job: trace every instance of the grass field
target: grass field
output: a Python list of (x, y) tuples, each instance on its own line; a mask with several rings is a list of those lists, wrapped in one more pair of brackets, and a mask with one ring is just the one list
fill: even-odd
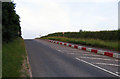
[(23, 72), (22, 68), (23, 70), (23, 61), (27, 59), (26, 58), (27, 55), (25, 51), (24, 40), (20, 38), (17, 39), (12, 42), (8, 43), (3, 43), (2, 50), (2, 77), (21, 77), (21, 75), (26, 74), (26, 73), (25, 69)]
[(47, 39), (60, 41), (72, 43), (77, 44), (86, 45), (96, 47), (104, 48), (108, 49), (117, 50), (117, 52), (120, 48), (118, 48), (118, 41), (105, 41), (97, 39), (87, 39), (73, 38), (59, 37), (45, 37), (41, 39)]
[[(88, 39), (97, 39), (107, 41), (118, 41), (120, 39), (119, 32), (120, 34), (120, 30), (105, 30), (107, 31), (103, 30), (105, 31), (89, 31), (75, 32), (64, 32), (64, 37), (71, 38), (80, 38), (85, 39), (83, 38)], [(49, 34), (48, 33), (47, 37), (62, 37), (63, 36), (62, 32), (57, 32)]]

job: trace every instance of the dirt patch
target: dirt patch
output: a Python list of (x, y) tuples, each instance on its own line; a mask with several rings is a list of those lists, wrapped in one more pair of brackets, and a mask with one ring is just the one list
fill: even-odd
[(28, 57), (23, 57), (24, 59), (22, 66), (22, 68), (20, 72), (21, 72), (21, 76), (19, 77), (23, 77), (28, 78), (28, 77), (32, 79), (31, 69), (28, 59)]

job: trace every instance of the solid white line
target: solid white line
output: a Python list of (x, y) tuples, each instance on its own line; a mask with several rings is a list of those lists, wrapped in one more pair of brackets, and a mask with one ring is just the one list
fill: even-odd
[(120, 65), (116, 64), (112, 64), (104, 63), (93, 63), (96, 64), (105, 65), (116, 66), (120, 66)]
[(109, 73), (116, 76), (120, 77), (120, 75), (117, 74), (105, 69), (101, 67), (95, 65), (84, 60), (77, 58), (76, 59), (90, 65), (97, 68)]

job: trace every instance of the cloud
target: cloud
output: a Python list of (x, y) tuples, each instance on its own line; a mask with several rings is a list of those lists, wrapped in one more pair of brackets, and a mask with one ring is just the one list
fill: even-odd
[(115, 2), (119, 2), (119, 0), (41, 0), (37, 1), (39, 0), (33, 0), (36, 2), (42, 1), (45, 2), (50, 2), (48, 1), (53, 2), (72, 2), (70, 3), (75, 2), (84, 3), (82, 2), (87, 3), (108, 3)]
[[(64, 5), (61, 3), (79, 3), (79, 5), (83, 3), (113, 3), (119, 1), (117, 0), (14, 0), (16, 4), (17, 2), (16, 10), (19, 15), (20, 15), (21, 19), (22, 35), (25, 38), (35, 38), (37, 36), (41, 35), (45, 35), (51, 33), (65, 31), (79, 31), (79, 29), (96, 30), (101, 28), (97, 27), (96, 26), (104, 24), (105, 22), (111, 24), (112, 21), (111, 18), (106, 17), (104, 16), (98, 15), (96, 14), (99, 8), (97, 6), (97, 8), (93, 6), (91, 8), (89, 11), (89, 13), (83, 8), (86, 8), (86, 6), (81, 6), (83, 7), (72, 5), (74, 4), (68, 5), (70, 4)], [(115, 20), (114, 20), (112, 24), (113, 25), (117, 24), (114, 21), (117, 21)], [(81, 10), (79, 10), (75, 11), (76, 7), (77, 9), (81, 8)], [(96, 13), (92, 14), (92, 11)], [(104, 25), (103, 27), (100, 27), (105, 29)], [(116, 18), (117, 17), (113, 18), (116, 19)]]
[[(70, 19), (68, 15), (67, 11), (66, 11), (62, 8), (60, 7), (58, 3), (49, 1), (47, 0), (43, 1), (45, 0), (39, 0), (38, 2), (38, 0), (34, 2), (34, 1), (31, 0), (27, 3), (31, 3), (32, 4), (28, 5), (27, 4), (23, 6), (19, 7), (18, 5), (17, 9), (16, 9), (21, 18), (21, 24), (23, 35), (24, 37), (24, 33), (26, 37), (27, 34), (25, 33), (29, 33), (32, 32), (30, 33), (38, 32), (42, 32), (42, 35), (45, 35), (46, 32), (45, 33), (42, 31), (53, 32), (55, 32), (57, 28), (57, 31), (67, 31), (64, 29), (68, 29), (72, 28), (70, 26)], [(24, 0), (24, 1), (20, 3), (26, 3), (28, 2)], [(36, 4), (40, 4), (38, 5), (36, 7)], [(46, 2), (47, 1), (49, 2)], [(29, 32), (28, 31), (29, 29)]]

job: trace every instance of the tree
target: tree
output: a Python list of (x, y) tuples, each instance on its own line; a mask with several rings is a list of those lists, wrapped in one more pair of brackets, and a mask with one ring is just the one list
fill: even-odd
[(82, 32), (82, 29), (80, 29), (79, 32)]
[(15, 4), (12, 2), (3, 2), (2, 5), (2, 31), (3, 41), (6, 42), (12, 41), (14, 39), (18, 37), (21, 37), (21, 31), (20, 22), (19, 17), (20, 19), (19, 15), (16, 14), (15, 8)]

